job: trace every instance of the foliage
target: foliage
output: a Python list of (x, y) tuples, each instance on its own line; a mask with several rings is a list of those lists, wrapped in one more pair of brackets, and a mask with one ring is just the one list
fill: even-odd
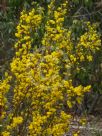
[(26, 8), (30, 7), (29, 3), (25, 0), (26, 1), (22, 1), (18, 0), (19, 1), (12, 0), (6, 1), (7, 0), (3, 1), (0, 1), (0, 7), (1, 5), (0, 10), (0, 79), (2, 79), (4, 74), (5, 68), (6, 70), (8, 66), (9, 68), (9, 64), (14, 54), (14, 50), (13, 46), (16, 40), (15, 36), (14, 36), (16, 28), (16, 27), (20, 13), (22, 9), (23, 8), (27, 9)]
[(7, 10), (7, 12), (2, 10), (0, 10), (0, 79), (4, 77), (3, 76), (5, 69), (7, 69), (8, 65), (9, 65), (10, 61), (12, 58), (14, 54), (14, 50), (13, 45), (15, 41), (14, 32), (15, 34), (15, 29), (16, 21), (17, 21), (15, 16), (13, 12), (9, 7)]
[[(17, 27), (17, 31), (15, 34), (18, 40), (15, 44), (16, 53), (10, 65), (10, 71), (5, 73), (5, 79), (0, 82), (0, 109), (1, 115), (0, 120), (0, 124), (2, 124), (1, 134), (4, 136), (8, 136), (12, 135), (16, 136), (21, 135), (27, 135), (36, 136), (40, 135), (45, 136), (57, 136), (64, 135), (67, 131), (71, 131), (69, 125), (73, 120), (73, 116), (70, 111), (76, 104), (81, 104), (84, 97), (85, 93), (90, 92), (91, 86), (90, 84), (85, 85), (81, 84), (75, 80), (75, 73), (79, 73), (83, 70), (85, 65), (89, 65), (93, 62), (95, 53), (100, 50), (101, 44), (100, 36), (97, 31), (97, 25), (89, 22), (83, 22), (85, 27), (84, 31), (76, 37), (76, 43), (73, 39), (73, 31), (69, 28), (65, 26), (65, 21), (67, 17), (68, 9), (67, 10), (69, 2), (65, 1), (60, 3), (59, 6), (55, 4), (56, 1), (52, 0), (48, 5), (47, 14), (44, 10), (44, 7), (40, 6), (36, 3), (33, 3), (34, 7), (28, 11), (24, 9), (21, 13), (19, 23)], [(78, 135), (76, 131), (71, 135)]]

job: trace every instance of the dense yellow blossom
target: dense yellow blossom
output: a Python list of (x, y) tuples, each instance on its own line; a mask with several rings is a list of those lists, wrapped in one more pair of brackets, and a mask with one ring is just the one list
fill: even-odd
[[(1, 134), (4, 136), (14, 135), (35, 136), (43, 135), (41, 136), (60, 136), (65, 134), (69, 129), (69, 125), (73, 119), (71, 113), (68, 113), (69, 109), (73, 107), (76, 103), (81, 104), (85, 93), (89, 92), (91, 89), (91, 85), (86, 86), (78, 85), (73, 85), (73, 68), (75, 65), (79, 66), (82, 62), (86, 60), (89, 62), (93, 60), (93, 55), (100, 47), (100, 38), (96, 30), (96, 26), (89, 23), (87, 23), (87, 31), (82, 35), (80, 37), (76, 47), (75, 46), (72, 40), (72, 33), (69, 29), (64, 27), (64, 22), (67, 11), (66, 8), (68, 4), (65, 0), (59, 7), (55, 8), (54, 4), (55, 0), (52, 0), (48, 7), (48, 17), (46, 21), (45, 27), (45, 31), (41, 40), (41, 49), (38, 44), (33, 52), (31, 52), (31, 45), (36, 43), (36, 34), (41, 24), (43, 17), (43, 8), (32, 9), (30, 12), (22, 11), (19, 23), (17, 27), (17, 33), (15, 34), (18, 40), (15, 45), (16, 49), (16, 54), (12, 61), (10, 65), (10, 72), (5, 74), (5, 79), (0, 82), (0, 104), (3, 108), (2, 114), (6, 119), (1, 118), (1, 121), (4, 122), (5, 126)], [(63, 106), (66, 104), (68, 109)], [(76, 68), (80, 70), (80, 66)], [(77, 136), (77, 133), (73, 135)], [(10, 94), (10, 99), (8, 98)], [(7, 105), (7, 107), (4, 106)]]
[(16, 31), (15, 35), (18, 39), (18, 42), (14, 45), (17, 47), (21, 47), (21, 44), (23, 48), (27, 47), (30, 48), (31, 44), (32, 44), (34, 39), (33, 39), (32, 35), (33, 37), (34, 35), (37, 31), (37, 29), (38, 29), (40, 25), (42, 20), (43, 8), (37, 8), (35, 11), (34, 7), (31, 11), (28, 12), (30, 13), (25, 13), (27, 12), (23, 10), (21, 13), (20, 20), (20, 21), (17, 27), (17, 33)]
[(6, 131), (5, 130), (2, 134), (2, 136), (10, 136), (10, 133)]
[(78, 57), (80, 61), (83, 61), (88, 60), (89, 62), (93, 60), (93, 55), (96, 51), (100, 49), (101, 45), (101, 40), (99, 35), (96, 30), (96, 26), (94, 23), (92, 26), (90, 22), (88, 22), (86, 23), (87, 27), (87, 32), (86, 32), (81, 36), (78, 44), (76, 48), (76, 52)]

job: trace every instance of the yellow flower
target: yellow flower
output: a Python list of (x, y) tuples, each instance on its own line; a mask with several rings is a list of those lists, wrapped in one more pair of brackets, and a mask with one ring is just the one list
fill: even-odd
[(10, 132), (4, 131), (3, 133), (2, 131), (2, 136), (10, 136)]
[(93, 58), (90, 54), (90, 56), (87, 56), (87, 58), (89, 61), (89, 62), (93, 60)]
[(78, 136), (78, 133), (74, 133), (76, 134), (73, 134), (73, 136)]

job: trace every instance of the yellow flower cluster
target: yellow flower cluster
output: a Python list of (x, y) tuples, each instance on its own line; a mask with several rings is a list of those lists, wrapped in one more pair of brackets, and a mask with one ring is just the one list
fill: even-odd
[(6, 131), (5, 130), (2, 134), (2, 136), (10, 136), (10, 133)]
[(78, 57), (81, 62), (86, 60), (90, 61), (89, 62), (93, 60), (93, 55), (96, 51), (100, 49), (101, 45), (101, 40), (99, 35), (96, 30), (96, 26), (98, 25), (94, 24), (92, 26), (90, 22), (89, 22), (86, 23), (87, 27), (87, 32), (86, 32), (81, 36), (78, 44), (76, 48), (76, 52)]
[[(49, 17), (46, 24), (45, 29), (46, 31), (43, 39), (42, 42), (43, 45), (50, 46), (50, 47), (55, 45), (56, 46), (61, 46), (59, 45), (61, 41), (62, 44), (62, 41), (66, 40), (64, 39), (65, 37), (67, 41), (67, 37), (64, 35), (67, 35), (66, 31), (67, 31), (63, 26), (64, 21), (64, 17), (66, 13), (66, 8), (68, 4), (67, 2), (66, 2), (56, 9), (57, 10), (52, 9), (52, 6), (54, 9), (54, 2), (50, 4), (48, 9)], [(53, 12), (50, 11), (53, 10)]]
[(2, 81), (0, 81), (0, 123), (1, 121), (5, 116), (6, 113), (5, 110), (7, 107), (5, 104), (7, 103), (7, 100), (6, 95), (10, 88), (10, 85), (8, 83), (11, 78), (10, 76), (8, 77), (7, 73), (5, 73), (6, 79)]
[[(69, 125), (72, 120), (72, 115), (65, 109), (64, 105), (67, 104), (68, 109), (72, 108), (76, 103), (81, 104), (84, 94), (90, 91), (91, 87), (90, 85), (85, 87), (81, 85), (73, 86), (73, 72), (71, 71), (74, 65), (85, 60), (82, 57), (92, 56), (89, 51), (90, 49), (93, 53), (99, 48), (100, 44), (100, 40), (95, 28), (89, 24), (87, 32), (81, 36), (79, 42), (75, 48), (74, 44), (71, 39), (71, 31), (64, 27), (64, 18), (67, 11), (66, 9), (67, 5), (66, 1), (58, 7), (54, 9), (54, 2), (56, 1), (51, 1), (48, 7), (48, 16), (47, 21), (45, 27), (45, 32), (41, 42), (42, 42), (42, 47), (39, 49), (38, 47), (32, 54), (30, 51), (33, 40), (38, 27), (40, 26), (43, 17), (41, 8), (33, 9), (27, 13), (24, 11), (21, 13), (20, 22), (17, 27), (17, 31), (16, 36), (18, 40), (15, 46), (20, 48), (17, 50), (16, 55), (13, 59), (10, 65), (10, 73), (0, 84), (0, 100), (2, 106), (7, 105), (7, 110), (5, 110), (5, 114), (8, 114), (6, 122), (2, 119), (6, 124), (1, 135), (6, 136), (13, 135), (36, 136), (40, 135), (45, 136), (51, 136), (49, 135), (57, 136), (64, 135), (69, 129)], [(6, 95), (10, 93), (12, 98), (10, 100)], [(92, 57), (87, 57), (88, 61), (92, 60)], [(5, 98), (7, 99), (5, 103)], [(8, 113), (8, 108), (10, 110)], [(76, 47), (76, 51), (74, 50)]]
[(21, 117), (13, 117), (13, 119), (12, 123), (8, 126), (7, 127), (8, 130), (12, 129), (16, 127), (22, 123), (23, 122), (23, 118)]
[(30, 10), (28, 14), (27, 12), (23, 10), (21, 13), (20, 19), (19, 23), (17, 27), (17, 33), (15, 33), (16, 38), (17, 36), (18, 41), (15, 45), (16, 48), (17, 46), (17, 48), (22, 46), (23, 48), (27, 48), (26, 47), (30, 48), (32, 43), (33, 43), (34, 38), (33, 38), (37, 32), (37, 28), (38, 29), (40, 25), (42, 20), (43, 8), (40, 8), (34, 9), (34, 7), (31, 11)]
[[(4, 131), (2, 132), (2, 136), (10, 136), (13, 135), (12, 131), (13, 131), (13, 129), (16, 130), (19, 125), (22, 124), (23, 121), (23, 118), (19, 116), (19, 117), (14, 117), (12, 118), (12, 123), (10, 125), (7, 125), (7, 127), (6, 127), (6, 131)], [(18, 130), (19, 131), (19, 130)], [(15, 133), (14, 134), (15, 134)]]

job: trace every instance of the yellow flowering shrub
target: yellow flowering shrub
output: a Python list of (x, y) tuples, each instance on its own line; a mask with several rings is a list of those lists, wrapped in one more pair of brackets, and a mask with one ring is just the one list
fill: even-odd
[[(100, 40), (94, 26), (88, 23), (88, 30), (81, 36), (79, 41), (76, 47), (72, 41), (71, 36), (71, 31), (64, 27), (64, 20), (67, 12), (66, 7), (69, 5), (66, 1), (56, 8), (54, 8), (54, 1), (50, 1), (52, 2), (48, 5), (48, 15), (47, 20), (45, 26), (45, 31), (43, 37), (41, 41), (42, 44), (40, 48), (39, 48), (38, 44), (32, 53), (31, 50), (32, 44), (36, 43), (35, 37), (38, 29), (39, 29), (43, 19), (43, 8), (39, 7), (28, 12), (24, 10), (21, 14), (20, 21), (17, 27), (16, 38), (17, 36), (18, 40), (15, 45), (16, 53), (10, 65), (10, 71), (4, 75), (6, 75), (4, 80), (0, 82), (0, 106), (2, 106), (0, 121), (3, 127), (1, 133), (4, 136), (22, 136), (20, 135), (29, 136), (59, 136), (63, 135), (67, 132), (70, 131), (69, 126), (73, 118), (69, 111), (76, 103), (81, 104), (85, 93), (89, 92), (91, 88), (91, 85), (85, 86), (79, 85), (75, 86), (73, 83), (73, 74), (72, 69), (75, 64), (79, 64), (86, 59), (90, 62), (92, 60), (92, 56), (95, 51), (99, 49), (100, 45)], [(68, 109), (64, 109), (66, 104)], [(81, 58), (83, 54), (83, 59)]]
[(43, 14), (43, 8), (37, 6), (39, 5), (36, 4), (37, 7), (32, 9), (28, 12), (27, 13), (24, 9), (21, 13), (20, 20), (18, 25), (17, 28), (17, 33), (15, 33), (15, 35), (18, 39), (18, 41), (15, 45), (15, 47), (18, 47), (16, 48), (23, 46), (21, 47), (26, 47), (30, 48), (28, 47), (33, 43), (36, 38), (36, 35), (40, 26), (42, 20)]
[(89, 22), (86, 23), (87, 27), (87, 32), (86, 32), (81, 36), (78, 44), (76, 48), (76, 52), (78, 57), (80, 61), (83, 61), (88, 60), (89, 62), (93, 60), (93, 55), (96, 51), (100, 49), (101, 45), (101, 41), (100, 37), (97, 33), (96, 27), (97, 29), (96, 25), (97, 26), (96, 24), (91, 25), (91, 23)]

